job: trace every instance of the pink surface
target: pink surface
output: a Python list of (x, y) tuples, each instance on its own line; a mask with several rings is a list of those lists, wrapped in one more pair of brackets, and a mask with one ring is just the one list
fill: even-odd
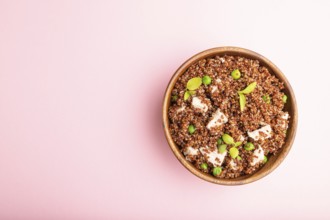
[[(330, 5), (324, 1), (314, 5), (312, 1), (284, 3), (269, 3), (259, 1), (176, 1), (1, 1), (0, 2), (0, 219), (243, 219), (330, 219), (330, 177), (329, 172), (321, 169), (328, 167), (329, 144), (319, 137), (327, 137), (329, 104), (324, 101), (330, 93), (327, 80), (318, 81), (309, 75), (316, 72), (321, 79), (329, 79), (326, 68), (318, 64), (328, 61), (325, 51), (330, 49), (329, 42), (330, 34), (322, 27), (328, 27)], [(164, 91), (171, 76), (178, 66), (192, 55), (204, 49), (226, 45), (242, 46), (256, 51), (268, 57), (282, 69), (294, 87), (299, 104), (300, 113), (298, 134), (293, 149), (282, 165), (269, 176), (252, 184), (234, 187), (217, 186), (203, 181), (188, 172), (176, 159), (170, 150), (163, 135), (161, 120), (161, 108)], [(302, 45), (309, 53), (322, 55), (317, 61), (301, 52)], [(316, 110), (305, 100), (311, 100), (319, 105)], [(319, 155), (312, 152), (313, 147), (318, 147)]]

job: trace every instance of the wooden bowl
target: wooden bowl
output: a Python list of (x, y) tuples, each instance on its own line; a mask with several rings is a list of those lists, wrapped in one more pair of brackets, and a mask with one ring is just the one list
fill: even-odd
[[(270, 61), (268, 59), (257, 53), (246, 49), (235, 47), (218, 47), (201, 52), (195, 55), (182, 64), (174, 74), (170, 81), (166, 90), (163, 105), (162, 114), (164, 131), (165, 131), (166, 138), (174, 154), (184, 167), (185, 167), (192, 173), (198, 177), (209, 182), (222, 185), (238, 185), (250, 183), (260, 179), (267, 175), (279, 166), (289, 152), (294, 141), (297, 127), (298, 116), (296, 100), (292, 89), (288, 81), (282, 72)], [(285, 110), (289, 112), (290, 116), (289, 125), (285, 143), (276, 156), (273, 155), (269, 157), (268, 162), (257, 171), (251, 175), (247, 175), (232, 179), (217, 178), (209, 174), (200, 171), (192, 164), (186, 160), (184, 156), (180, 151), (179, 147), (175, 144), (171, 136), (169, 129), (168, 109), (169, 109), (171, 97), (171, 92), (178, 78), (186, 71), (189, 66), (202, 59), (216, 56), (217, 55), (237, 55), (252, 59), (259, 60), (260, 64), (268, 68), (271, 74), (273, 74), (283, 82), (285, 87), (284, 92), (288, 96), (288, 100), (285, 106)]]

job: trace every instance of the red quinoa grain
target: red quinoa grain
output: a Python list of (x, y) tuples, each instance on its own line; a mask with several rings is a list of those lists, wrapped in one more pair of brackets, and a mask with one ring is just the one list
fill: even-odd
[[(288, 112), (284, 112), (284, 104), (282, 100), (284, 86), (282, 82), (269, 72), (267, 68), (259, 64), (259, 61), (237, 56), (229, 56), (225, 55), (200, 60), (189, 67), (183, 75), (179, 77), (172, 91), (172, 96), (177, 96), (177, 100), (172, 100), (169, 110), (170, 130), (171, 135), (174, 141), (180, 148), (185, 157), (189, 161), (202, 171), (212, 174), (212, 170), (216, 163), (221, 163), (222, 171), (218, 178), (235, 178), (240, 176), (254, 173), (263, 165), (262, 154), (268, 157), (272, 154), (274, 155), (280, 150), (284, 143), (289, 120)], [(225, 133), (230, 135), (237, 142), (243, 142), (238, 148), (240, 159), (232, 159), (228, 151), (223, 160), (216, 158), (212, 161), (212, 151), (217, 152), (217, 140)], [(187, 83), (191, 78), (197, 77), (201, 78), (206, 75), (212, 78), (211, 84), (207, 85), (202, 84), (197, 90), (195, 94), (190, 96), (188, 100), (184, 101), (184, 95)], [(250, 94), (246, 94), (246, 104), (243, 112), (240, 109), (238, 91), (242, 90), (253, 82), (257, 82), (257, 86)], [(208, 124), (212, 120), (218, 108), (223, 115), (220, 116), (218, 121), (221, 125), (212, 127), (208, 130)], [(193, 105), (192, 101), (195, 96), (208, 111), (205, 111)], [(231, 72), (238, 68), (241, 74), (240, 79), (232, 79)], [(256, 148), (251, 151), (245, 150), (244, 145), (248, 142), (252, 142)], [(191, 135), (188, 131), (188, 125), (194, 125), (197, 130)], [(267, 95), (271, 98), (269, 103), (263, 100), (262, 95)], [(203, 163), (207, 163), (208, 167), (205, 171), (199, 166)], [(268, 125), (272, 128), (270, 132), (265, 131)], [(233, 146), (227, 145), (227, 151)], [(203, 154), (202, 148), (205, 148), (205, 154)], [(265, 130), (259, 131), (255, 131), (261, 128)], [(257, 134), (254, 138), (252, 134)], [(257, 154), (257, 151), (262, 153)]]

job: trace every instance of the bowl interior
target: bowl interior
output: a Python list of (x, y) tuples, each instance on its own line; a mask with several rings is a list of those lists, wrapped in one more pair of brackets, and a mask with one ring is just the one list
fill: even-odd
[[(261, 55), (246, 49), (234, 47), (218, 47), (220, 48), (215, 48), (204, 51), (192, 57), (179, 67), (171, 79), (166, 90), (163, 106), (163, 124), (166, 138), (173, 152), (180, 162), (191, 172), (195, 175), (207, 181), (218, 184), (225, 185), (237, 185), (246, 184), (257, 180), (265, 176), (274, 170), (284, 159), (288, 153), (293, 143), (296, 131), (297, 123), (297, 107), (295, 97), (291, 86), (286, 78), (280, 70), (270, 61)], [(217, 55), (228, 55), (241, 56), (252, 59), (259, 60), (260, 64), (269, 69), (270, 73), (274, 75), (282, 81), (285, 87), (284, 91), (288, 97), (288, 99), (284, 110), (289, 112), (290, 116), (289, 125), (285, 143), (277, 155), (269, 157), (268, 162), (257, 171), (254, 174), (242, 176), (234, 179), (220, 179), (208, 174), (202, 172), (195, 167), (190, 162), (186, 161), (179, 148), (174, 142), (169, 131), (169, 127), (168, 110), (170, 103), (171, 92), (177, 80), (187, 69), (190, 66), (199, 60), (205, 58), (213, 57)]]

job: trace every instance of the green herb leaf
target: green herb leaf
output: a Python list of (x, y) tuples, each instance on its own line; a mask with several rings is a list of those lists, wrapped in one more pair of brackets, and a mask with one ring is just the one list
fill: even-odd
[(237, 147), (241, 145), (243, 143), (241, 142), (236, 142), (234, 145), (234, 147)]
[(227, 145), (223, 144), (218, 147), (218, 152), (222, 154), (222, 153), (226, 152)]
[(195, 90), (199, 88), (201, 86), (202, 82), (202, 78), (198, 77), (195, 77), (191, 79), (187, 82), (187, 89), (190, 90)]
[(253, 92), (253, 91), (256, 87), (257, 83), (255, 82), (254, 82), (250, 84), (243, 90), (238, 92), (239, 93), (245, 94), (249, 94), (249, 93)]
[(241, 111), (245, 111), (244, 110), (246, 103), (246, 97), (243, 95), (245, 94), (239, 93), (239, 97), (240, 109)]
[(255, 149), (255, 145), (254, 147), (253, 143), (249, 142), (247, 143), (246, 143), (244, 147), (246, 149), (244, 150), (250, 151)]
[(221, 137), (217, 139), (217, 145), (220, 146), (223, 142), (221, 138)]
[(196, 93), (196, 91), (189, 91), (190, 95), (195, 95)]
[(232, 145), (230, 144), (235, 144), (234, 139), (228, 134), (223, 134), (222, 136), (222, 140), (227, 144)]
[(233, 148), (230, 148), (229, 152), (231, 157), (234, 159), (239, 155), (239, 152), (237, 148), (235, 147), (231, 147)]
[(188, 100), (190, 96), (189, 90), (188, 92), (187, 90), (184, 94), (184, 101)]

